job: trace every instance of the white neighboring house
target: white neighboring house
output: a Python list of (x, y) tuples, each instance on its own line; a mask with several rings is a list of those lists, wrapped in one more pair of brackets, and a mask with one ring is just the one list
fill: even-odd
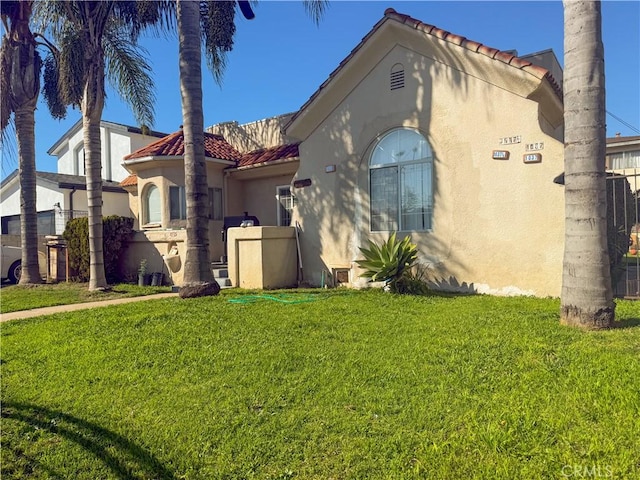
[[(87, 215), (86, 179), (85, 174), (82, 121), (78, 120), (48, 151), (49, 154), (57, 157), (57, 173), (49, 172), (36, 172), (36, 189), (38, 220), (38, 235), (61, 234), (68, 219)], [(103, 198), (103, 215), (135, 216), (129, 207), (128, 193), (118, 184), (130, 174), (122, 166), (123, 157), (166, 135), (153, 131), (144, 132), (139, 128), (101, 120)], [(1, 234), (20, 235), (20, 187), (18, 170), (14, 170), (0, 185), (0, 196)]]

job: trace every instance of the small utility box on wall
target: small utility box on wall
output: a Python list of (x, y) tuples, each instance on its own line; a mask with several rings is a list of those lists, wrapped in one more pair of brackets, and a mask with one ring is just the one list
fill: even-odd
[(229, 276), (233, 286), (248, 289), (272, 289), (296, 286), (297, 280), (297, 256), (295, 232), (295, 227), (256, 226), (252, 227), (237, 227), (229, 228), (227, 232), (228, 264)]

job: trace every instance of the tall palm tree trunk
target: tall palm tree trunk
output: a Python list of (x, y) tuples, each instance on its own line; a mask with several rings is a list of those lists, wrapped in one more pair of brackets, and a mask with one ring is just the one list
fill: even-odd
[(565, 243), (561, 300), (561, 323), (589, 329), (609, 328), (614, 320), (614, 313), (606, 233), (605, 111), (604, 51), (601, 30), (601, 2), (564, 0), (564, 31), (565, 69), (564, 73), (565, 139)]
[(180, 83), (182, 103), (184, 143), (185, 188), (187, 212), (187, 240), (183, 288), (179, 289), (181, 298), (217, 294), (220, 288), (213, 276), (210, 264), (207, 201), (207, 176), (204, 147), (204, 123), (202, 101), (200, 18), (199, 2), (177, 0), (177, 9), (179, 49)]
[(32, 2), (25, 1), (15, 5), (14, 16), (10, 17), (11, 31), (7, 32), (3, 49), (7, 48), (8, 57), (6, 65), (9, 70), (2, 75), (8, 74), (8, 92), (2, 92), (4, 102), (9, 101), (14, 114), (19, 160), (20, 204), (21, 244), (22, 251), (20, 284), (42, 283), (38, 261), (37, 214), (36, 197), (35, 125), (35, 110), (40, 90), (40, 74), (41, 62), (36, 50), (35, 40), (29, 26), (31, 15)]
[(25, 284), (43, 283), (39, 267), (38, 254), (37, 218), (36, 199), (36, 173), (35, 150), (35, 107), (37, 96), (37, 92), (33, 101), (16, 109), (15, 114), (15, 123), (19, 155), (21, 223), (22, 269), (19, 284)]
[(92, 64), (89, 68), (81, 107), (83, 118), (84, 150), (88, 209), (88, 219), (90, 262), (90, 271), (89, 290), (101, 290), (107, 287), (103, 250), (102, 191), (100, 122), (104, 105), (104, 73), (104, 60), (101, 47), (97, 46), (93, 49)]

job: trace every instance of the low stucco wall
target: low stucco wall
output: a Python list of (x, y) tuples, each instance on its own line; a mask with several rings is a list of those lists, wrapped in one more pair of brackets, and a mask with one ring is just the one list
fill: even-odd
[(164, 272), (164, 284), (181, 285), (183, 281), (186, 246), (186, 230), (163, 230), (161, 231), (139, 231), (135, 232), (128, 244), (123, 263), (123, 271), (132, 278), (137, 278), (139, 267), (144, 258), (147, 262), (147, 273)]
[(229, 277), (233, 286), (251, 289), (270, 289), (291, 287), (297, 284), (297, 251), (295, 233), (295, 229), (291, 227), (258, 226), (245, 228), (237, 227), (228, 229), (228, 265)]

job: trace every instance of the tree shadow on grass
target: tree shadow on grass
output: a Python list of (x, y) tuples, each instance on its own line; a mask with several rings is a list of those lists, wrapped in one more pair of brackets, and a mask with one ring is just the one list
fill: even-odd
[(640, 327), (640, 318), (627, 318), (622, 320), (616, 321), (614, 322), (613, 327), (615, 329), (625, 329), (629, 328)]
[[(24, 403), (2, 402), (2, 414), (3, 422), (9, 419), (22, 422), (36, 429), (40, 429), (75, 443), (92, 454), (114, 473), (117, 478), (126, 479), (147, 479), (151, 478), (172, 480), (176, 478), (173, 472), (162, 464), (159, 460), (143, 448), (124, 437), (118, 434), (98, 425), (62, 412), (31, 404)], [(42, 464), (36, 467), (43, 468)]]

